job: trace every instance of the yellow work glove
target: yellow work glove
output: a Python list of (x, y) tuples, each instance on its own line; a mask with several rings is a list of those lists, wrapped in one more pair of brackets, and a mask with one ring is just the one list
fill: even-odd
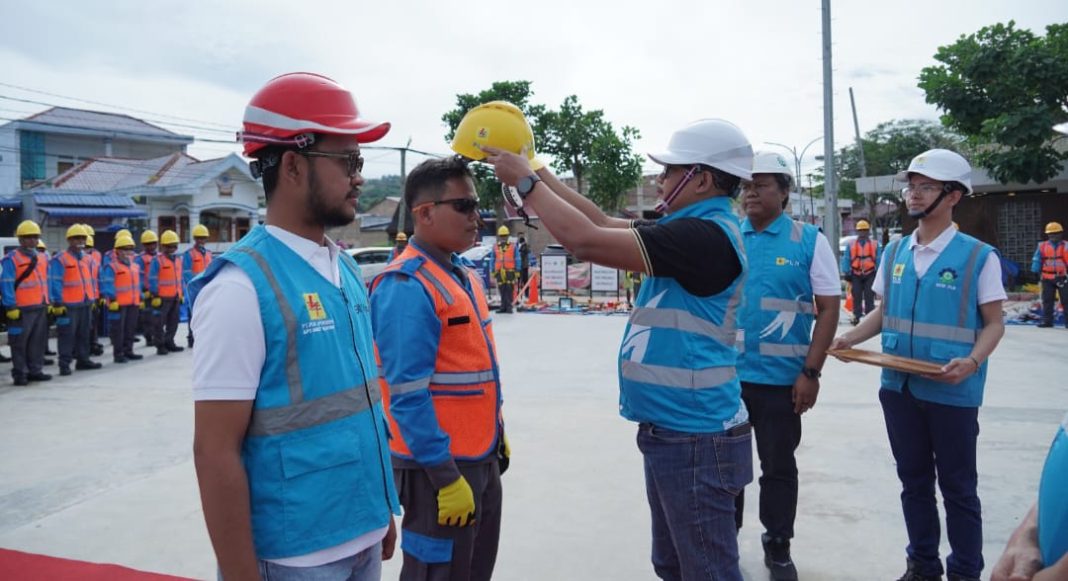
[(61, 316), (67, 314), (67, 307), (63, 305), (53, 306), (48, 307), (51, 309), (53, 315), (57, 316)]
[(452, 483), (438, 490), (438, 524), (442, 526), (454, 526), (463, 527), (474, 523), (475, 504), (472, 490), (465, 478), (462, 476)]
[(151, 300), (151, 306), (154, 308), (158, 308), (162, 305), (162, 301), (160, 297), (152, 297)]
[(6, 311), (6, 315), (7, 319), (12, 321), (16, 321), (20, 319), (21, 313), (20, 309), (16, 308), (11, 308)]
[(138, 308), (141, 310), (145, 310), (146, 308), (146, 304), (143, 302), (142, 302), (138, 304)]
[(120, 305), (118, 301), (111, 301), (108, 305), (108, 310), (112, 312), (116, 312), (120, 310)]
[(498, 443), (497, 454), (499, 473), (504, 474), (507, 470), (510, 464), (510, 453), (511, 453), (509, 441), (507, 436), (502, 430), (501, 437)]

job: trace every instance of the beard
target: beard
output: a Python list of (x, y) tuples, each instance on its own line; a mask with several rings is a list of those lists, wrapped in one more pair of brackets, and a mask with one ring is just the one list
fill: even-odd
[[(347, 198), (340, 203), (332, 207), (328, 205), (316, 172), (310, 170), (311, 185), (308, 202), (313, 222), (329, 228), (344, 226), (354, 222), (356, 213), (355, 208), (348, 205)], [(358, 192), (354, 190), (349, 192), (349, 195), (356, 196)]]

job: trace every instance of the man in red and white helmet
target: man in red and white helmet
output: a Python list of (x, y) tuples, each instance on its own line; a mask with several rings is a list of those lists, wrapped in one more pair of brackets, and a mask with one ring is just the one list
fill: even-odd
[(223, 579), (380, 579), (382, 559), (392, 556), (396, 536), (392, 515), (400, 511), (393, 480), (372, 338), (368, 298), (357, 264), (324, 235), (326, 228), (352, 223), (363, 180), (360, 144), (380, 139), (391, 126), (362, 119), (352, 95), (337, 82), (316, 74), (292, 73), (270, 80), (247, 106), (241, 139), (254, 176), (262, 178), (267, 202), (266, 226), (257, 226), (188, 285), (193, 308), (195, 427), (194, 453), (206, 522)]

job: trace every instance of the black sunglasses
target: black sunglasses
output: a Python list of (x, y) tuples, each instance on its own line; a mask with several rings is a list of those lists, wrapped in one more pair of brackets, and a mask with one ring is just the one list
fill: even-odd
[(470, 214), (477, 210), (479, 203), (479, 198), (455, 198), (453, 199), (440, 200), (426, 203), (435, 206), (445, 204), (449, 204), (457, 212), (463, 214)]
[(365, 161), (359, 152), (340, 153), (330, 152), (308, 151), (298, 151), (299, 154), (309, 157), (321, 157), (341, 159), (345, 159), (347, 164), (347, 174), (350, 179), (358, 174), (362, 173)]

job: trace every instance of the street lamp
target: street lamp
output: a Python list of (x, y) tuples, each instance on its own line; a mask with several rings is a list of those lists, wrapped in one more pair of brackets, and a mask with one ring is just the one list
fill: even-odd
[[(797, 182), (799, 193), (803, 194), (801, 186), (801, 167), (804, 156), (810, 146), (821, 140), (824, 137), (821, 135), (808, 143), (801, 151), (800, 155), (798, 155), (796, 147), (774, 142), (763, 142), (766, 144), (783, 148), (790, 152), (793, 156), (795, 164), (795, 179)], [(814, 220), (815, 215), (814, 204), (811, 188), (809, 188), (810, 204), (810, 210)]]

